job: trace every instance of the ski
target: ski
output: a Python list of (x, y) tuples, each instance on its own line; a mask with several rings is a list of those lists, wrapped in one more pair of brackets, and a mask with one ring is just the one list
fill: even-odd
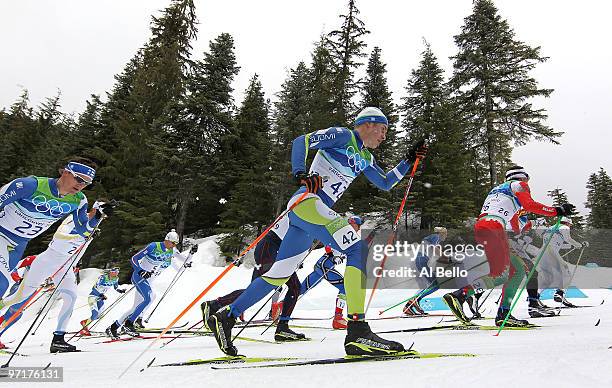
[[(444, 330), (468, 331), (489, 330), (499, 330), (499, 326), (492, 326), (469, 324), (459, 324), (457, 325), (438, 325), (434, 326), (417, 328), (409, 329), (404, 329), (385, 331), (379, 332), (379, 334), (399, 333), (404, 332), (416, 332)], [(537, 325), (528, 325), (530, 326), (518, 327), (504, 327), (504, 330), (528, 330), (535, 329), (541, 327)]]
[(159, 367), (182, 366), (187, 366), (209, 364), (234, 364), (238, 363), (242, 364), (247, 363), (275, 362), (298, 360), (298, 358), (290, 357), (248, 357), (240, 355), (234, 357), (230, 356), (207, 359), (195, 359), (182, 362), (171, 363), (165, 364), (151, 365), (151, 367)]
[(314, 365), (325, 365), (364, 362), (386, 361), (408, 359), (426, 359), (448, 357), (476, 357), (476, 354), (464, 353), (421, 353), (410, 351), (392, 355), (370, 356), (348, 356), (336, 358), (317, 359), (311, 360), (275, 363), (271, 364), (255, 365), (212, 366), (211, 368), (216, 370), (233, 369), (243, 369), (259, 368), (282, 367), (301, 366)]
[(29, 355), (20, 353), (16, 353), (12, 351), (4, 349), (0, 349), (0, 354), (6, 354), (19, 356), (24, 357), (29, 357)]
[[(135, 340), (139, 340), (154, 339), (158, 337), (156, 336), (139, 336), (137, 337), (130, 337), (114, 339), (110, 339), (105, 341), (97, 342), (94, 344), (110, 343), (121, 342), (125, 342)], [(176, 336), (164, 336), (160, 338), (168, 339), (171, 338), (176, 338)]]
[[(137, 332), (144, 331), (154, 330), (155, 331), (159, 330), (159, 332), (160, 332), (166, 329), (164, 328), (151, 328), (145, 327), (141, 329), (136, 329)], [(174, 326), (168, 329), (168, 331), (170, 331), (176, 329), (181, 329), (187, 326), (189, 322), (190, 321), (188, 321), (181, 325), (175, 326)]]
[(366, 320), (371, 321), (381, 320), (398, 319), (412, 319), (416, 318), (437, 317), (452, 317), (455, 315), (451, 314), (447, 314), (435, 313), (434, 314), (412, 315), (401, 315), (385, 317), (379, 317), (369, 318)]

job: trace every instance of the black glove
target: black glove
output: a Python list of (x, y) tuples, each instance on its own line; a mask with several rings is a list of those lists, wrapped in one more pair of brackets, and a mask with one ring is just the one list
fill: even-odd
[(311, 193), (315, 193), (323, 187), (323, 179), (319, 175), (315, 173), (311, 174), (307, 174), (304, 172), (299, 172), (295, 174), (295, 178), (300, 186), (306, 186), (307, 192)]
[(413, 163), (416, 161), (417, 157), (421, 160), (423, 160), (428, 150), (425, 139), (421, 139), (415, 144), (410, 148), (406, 155), (405, 160), (409, 163)]
[(138, 273), (140, 277), (144, 278), (142, 279), (147, 279), (151, 277), (152, 273), (152, 272), (147, 271), (143, 270), (140, 270)]
[(575, 208), (574, 204), (565, 203), (560, 206), (556, 207), (555, 207), (558, 216), (567, 216), (571, 215), (571, 214)]
[(184, 268), (190, 268), (192, 267), (192, 263), (190, 262), (185, 262), (183, 265)]
[(116, 290), (117, 292), (122, 294), (126, 292), (126, 290), (121, 288), (117, 288)]
[(101, 300), (105, 300), (108, 298), (103, 294), (101, 295), (100, 295), (99, 299)]
[(197, 244), (192, 246), (189, 252), (191, 254), (195, 254), (198, 250), (198, 246)]

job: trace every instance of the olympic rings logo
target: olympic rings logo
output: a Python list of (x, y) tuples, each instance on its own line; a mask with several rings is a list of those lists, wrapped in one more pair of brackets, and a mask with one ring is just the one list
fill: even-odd
[(56, 218), (69, 213), (73, 212), (72, 206), (66, 203), (62, 203), (57, 200), (53, 199), (47, 200), (47, 198), (42, 195), (38, 195), (32, 199), (32, 202), (35, 206), (36, 211), (43, 213), (47, 213)]
[(364, 170), (367, 166), (367, 161), (362, 158), (360, 154), (356, 152), (353, 146), (349, 146), (346, 150), (347, 161), (350, 167), (354, 169), (355, 173), (359, 173)]
[(421, 307), (426, 311), (430, 311), (433, 310), (434, 307), (432, 302), (430, 299), (426, 299), (421, 302), (420, 303)]

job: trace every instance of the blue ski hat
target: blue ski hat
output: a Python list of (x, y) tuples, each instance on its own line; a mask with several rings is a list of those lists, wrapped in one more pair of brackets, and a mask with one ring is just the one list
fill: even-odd
[(375, 107), (366, 107), (356, 117), (354, 125), (357, 126), (363, 124), (367, 122), (380, 123), (384, 124), (388, 126), (388, 121), (386, 117), (380, 109)]
[(74, 175), (79, 174), (90, 178), (88, 183), (91, 183), (95, 177), (96, 171), (95, 169), (84, 164), (74, 161), (69, 161), (64, 168)]

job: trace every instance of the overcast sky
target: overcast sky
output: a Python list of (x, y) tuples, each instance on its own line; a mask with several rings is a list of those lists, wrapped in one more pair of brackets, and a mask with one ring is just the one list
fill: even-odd
[[(583, 212), (588, 176), (602, 167), (612, 174), (612, 138), (610, 127), (612, 120), (612, 52), (610, 48), (612, 3), (607, 1), (497, 0), (496, 4), (502, 16), (508, 20), (519, 39), (533, 46), (541, 46), (543, 55), (551, 57), (549, 61), (538, 66), (533, 74), (543, 87), (556, 89), (551, 98), (537, 101), (549, 114), (548, 125), (565, 132), (560, 146), (537, 142), (515, 149), (512, 160), (526, 167), (532, 177), (530, 184), (536, 200), (547, 203), (546, 191), (558, 187), (566, 191), (570, 199)], [(5, 0), (0, 3), (0, 33), (2, 44), (0, 63), (0, 108), (10, 106), (26, 87), (34, 106), (61, 90), (63, 111), (79, 114), (90, 94), (104, 94), (114, 83), (113, 77), (149, 38), (150, 17), (169, 4), (169, 0), (124, 1), (116, 0)], [(195, 0), (200, 23), (198, 38), (194, 45), (194, 55), (200, 59), (209, 42), (222, 32), (229, 32), (235, 39), (237, 58), (241, 71), (234, 84), (238, 104), (252, 74), (258, 73), (268, 97), (273, 99), (289, 70), (302, 60), (309, 61), (313, 44), (321, 34), (339, 26), (339, 14), (345, 10), (347, 0), (273, 1), (221, 1)], [(381, 46), (383, 59), (387, 64), (388, 80), (397, 103), (405, 95), (404, 87), (412, 69), (417, 66), (423, 47), (422, 39), (426, 38), (449, 76), (451, 69), (450, 56), (457, 52), (453, 40), (472, 8), (471, 0), (388, 1), (357, 0), (361, 18), (371, 32), (366, 39), (369, 53), (374, 46)]]

